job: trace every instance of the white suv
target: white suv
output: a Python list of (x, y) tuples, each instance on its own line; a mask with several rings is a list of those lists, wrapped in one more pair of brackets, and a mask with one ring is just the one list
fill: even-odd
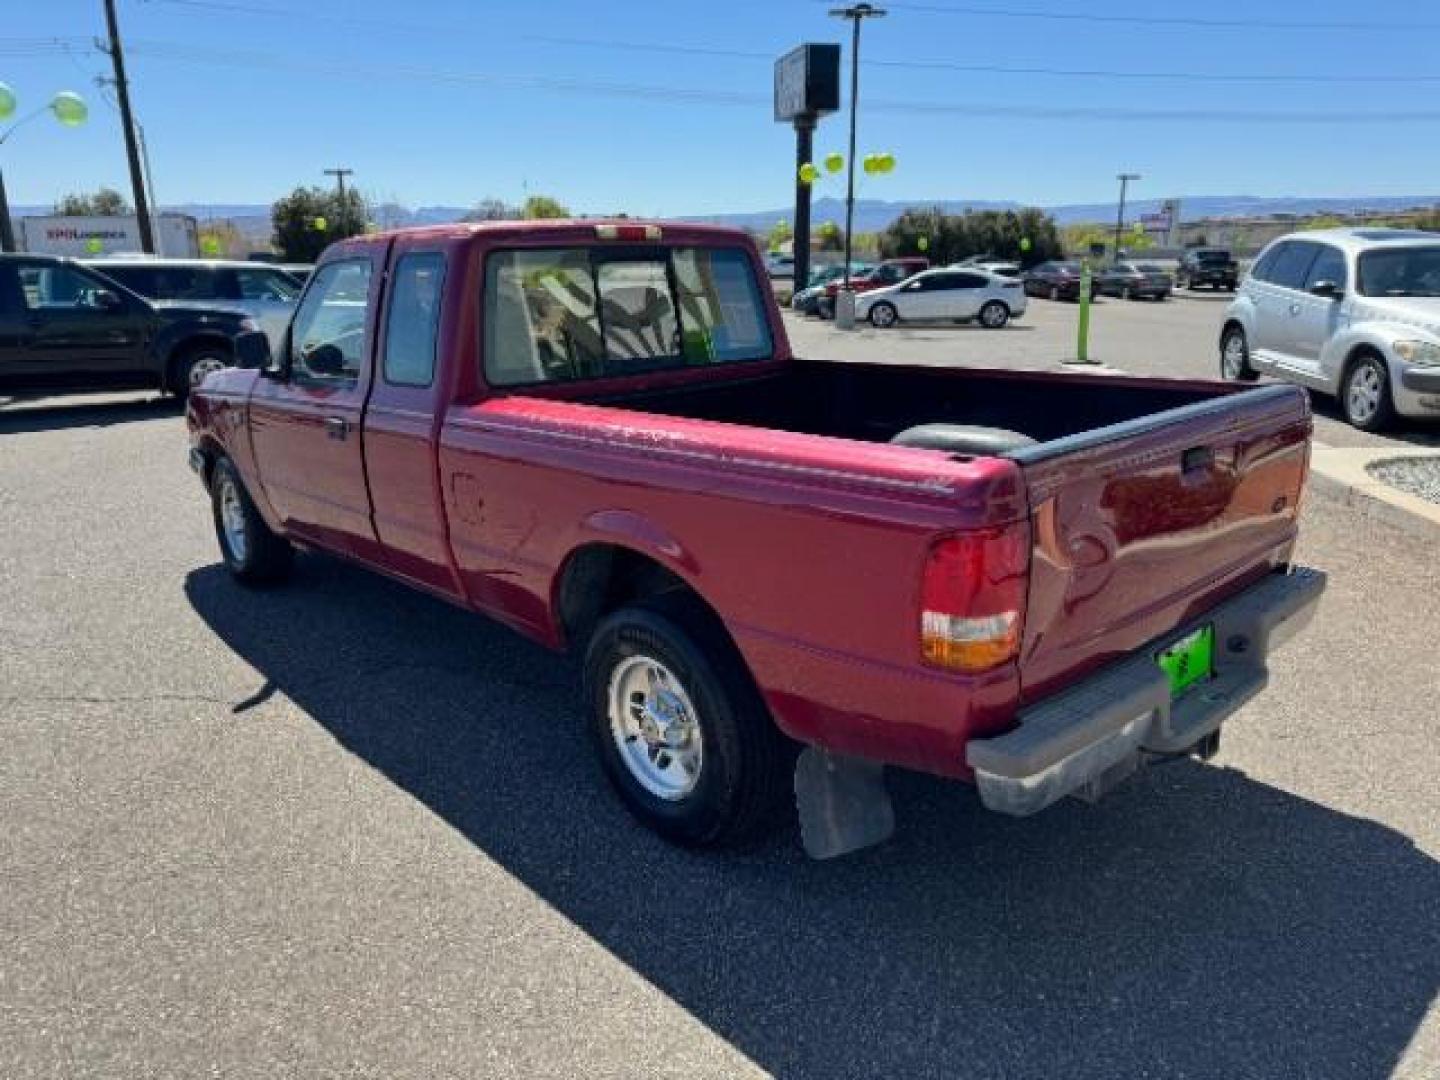
[(1440, 419), (1440, 234), (1397, 229), (1357, 228), (1295, 233), (1276, 240), (1262, 252), (1226, 313), (1220, 339), (1221, 373), (1227, 379), (1253, 380), (1262, 372), (1337, 397), (1348, 422), (1362, 430), (1380, 430), (1397, 417)]

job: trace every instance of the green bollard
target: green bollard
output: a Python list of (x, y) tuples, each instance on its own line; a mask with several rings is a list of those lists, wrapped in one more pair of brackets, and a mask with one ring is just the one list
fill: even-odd
[(1077, 334), (1076, 363), (1086, 364), (1091, 363), (1088, 356), (1088, 343), (1090, 319), (1092, 275), (1089, 259), (1082, 259), (1078, 299), (1079, 307), (1079, 314)]

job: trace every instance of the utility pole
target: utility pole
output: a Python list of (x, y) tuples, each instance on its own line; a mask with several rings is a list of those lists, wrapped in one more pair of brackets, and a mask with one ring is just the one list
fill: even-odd
[(1127, 190), (1129, 181), (1137, 181), (1142, 178), (1140, 174), (1130, 173), (1121, 173), (1116, 176), (1120, 183), (1120, 190), (1114, 244), (1113, 261), (1119, 262), (1121, 240), (1124, 224), (1124, 214)]
[(856, 136), (858, 97), (859, 52), (861, 25), (864, 19), (883, 17), (887, 11), (867, 3), (859, 3), (843, 8), (831, 9), (829, 14), (834, 17), (846, 19), (852, 22), (851, 74), (850, 98), (849, 139), (844, 259), (843, 289), (849, 290), (852, 258)]
[(341, 230), (348, 232), (349, 220), (349, 209), (345, 197), (346, 193), (345, 182), (347, 176), (353, 175), (354, 169), (342, 167), (337, 167), (322, 170), (325, 175), (334, 176), (337, 184), (339, 218)]
[(134, 203), (136, 210), (142, 250), (148, 254), (154, 254), (155, 248), (149, 202), (146, 196), (145, 183), (130, 102), (128, 83), (125, 72), (123, 54), (114, 0), (104, 0), (108, 35), (108, 43), (104, 50), (109, 53), (113, 64), (115, 84), (127, 154)]

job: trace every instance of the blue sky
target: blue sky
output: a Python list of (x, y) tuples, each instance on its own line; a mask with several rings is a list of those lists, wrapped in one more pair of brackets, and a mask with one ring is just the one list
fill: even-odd
[[(793, 184), (793, 135), (770, 117), (771, 58), (803, 40), (842, 40), (846, 29), (813, 0), (609, 0), (119, 0), (137, 115), (146, 129), (160, 202), (268, 202), (300, 182), (328, 183), (322, 168), (346, 164), (366, 194), (415, 206), (551, 193), (577, 210), (664, 214), (763, 209), (787, 204)], [(860, 150), (889, 150), (899, 159), (893, 174), (866, 182), (860, 194), (880, 198), (1014, 199), (1043, 204), (1113, 200), (1117, 170), (1140, 171), (1139, 198), (1191, 194), (1332, 195), (1440, 192), (1440, 14), (1410, 0), (1283, 0), (1179, 5), (1123, 0), (938, 0), (897, 3), (865, 29)], [(12, 204), (50, 203), (64, 191), (129, 186), (116, 116), (91, 83), (109, 64), (87, 44), (104, 30), (101, 0), (6, 0), (0, 31), (0, 74), (29, 108), (59, 89), (79, 89), (92, 104), (91, 124), (76, 132), (36, 121), (0, 150)], [(933, 65), (1265, 76), (1269, 82), (1080, 77), (1012, 71), (957, 70)], [(816, 152), (844, 148), (843, 114), (822, 122)], [(1324, 113), (1323, 123), (1263, 122), (1215, 114)], [(1430, 81), (1297, 82), (1292, 76)], [(1153, 119), (1123, 112), (1156, 109), (1200, 115)], [(1334, 115), (1424, 113), (1401, 122)], [(1123, 111), (1061, 116), (1030, 113), (1065, 108)], [(999, 12), (1052, 13), (1058, 18), (1012, 17)], [(1125, 16), (1199, 23), (1126, 22)]]

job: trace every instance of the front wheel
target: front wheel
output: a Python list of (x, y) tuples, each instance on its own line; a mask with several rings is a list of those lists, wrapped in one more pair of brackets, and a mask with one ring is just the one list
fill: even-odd
[(1383, 360), (1373, 355), (1365, 355), (1355, 362), (1348, 373), (1343, 386), (1341, 403), (1347, 421), (1358, 429), (1366, 431), (1379, 431), (1389, 426), (1395, 416), (1388, 369)]
[(979, 313), (979, 320), (982, 326), (987, 329), (1000, 329), (1006, 326), (1010, 318), (1010, 312), (1007, 306), (999, 301), (989, 301), (982, 306)]
[(1255, 381), (1259, 374), (1251, 364), (1248, 348), (1248, 343), (1244, 330), (1238, 326), (1231, 326), (1223, 334), (1221, 344), (1221, 374), (1224, 379), (1232, 381)]
[(271, 531), (254, 505), (233, 463), (227, 458), (221, 458), (214, 467), (211, 479), (212, 512), (217, 538), (225, 564), (234, 577), (245, 584), (262, 584), (280, 580), (290, 571), (294, 551), (288, 541)]
[(878, 328), (887, 328), (893, 326), (898, 320), (898, 313), (892, 304), (885, 302), (879, 302), (872, 306), (868, 317), (872, 325)]
[(583, 664), (591, 737), (607, 776), (629, 809), (644, 824), (669, 839), (692, 846), (722, 846), (747, 840), (771, 828), (789, 797), (793, 760), (732, 644), (707, 610), (684, 595), (674, 595), (618, 610), (603, 621), (593, 635)]

